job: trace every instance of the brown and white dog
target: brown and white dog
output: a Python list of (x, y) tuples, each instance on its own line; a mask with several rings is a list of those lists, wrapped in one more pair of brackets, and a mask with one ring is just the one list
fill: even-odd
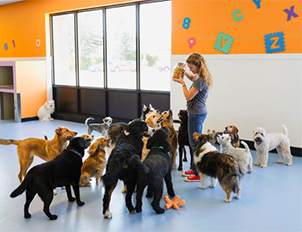
[(25, 177), (27, 171), (34, 159), (34, 155), (35, 155), (46, 161), (50, 161), (58, 155), (65, 149), (65, 145), (67, 141), (72, 139), (73, 137), (77, 135), (77, 132), (71, 131), (66, 127), (58, 127), (55, 131), (55, 135), (54, 139), (50, 140), (41, 139), (37, 138), (29, 138), (22, 140), (4, 139), (0, 139), (0, 145), (10, 145), (12, 144), (17, 145), (17, 150), (18, 158), (20, 165), (20, 171), (18, 177), (21, 184), (23, 177)]
[(236, 193), (235, 198), (238, 199), (240, 198), (241, 186), (241, 179), (243, 174), (238, 163), (232, 156), (221, 153), (217, 151), (216, 147), (212, 145), (209, 141), (209, 136), (205, 134), (199, 134), (195, 132), (193, 136), (196, 141), (196, 145), (194, 153), (194, 161), (201, 180), (201, 184), (199, 187), (200, 189), (204, 188), (205, 180), (210, 176), (211, 183), (210, 188), (214, 188), (217, 183), (217, 178), (222, 188), (228, 196), (223, 200), (226, 202), (230, 202), (232, 197), (232, 192)]
[(240, 141), (239, 136), (238, 134), (239, 130), (236, 126), (232, 125), (229, 125), (225, 127), (225, 131), (222, 133), (227, 134), (229, 134), (231, 137), (231, 142), (232, 146), (236, 148), (240, 146)]
[(105, 137), (99, 137), (94, 143), (90, 145), (88, 152), (91, 155), (85, 160), (81, 169), (81, 175), (79, 185), (81, 187), (87, 187), (91, 185), (91, 183), (89, 182), (92, 177), (96, 177), (96, 182), (99, 182), (100, 180), (106, 165), (106, 154), (105, 147), (110, 145), (110, 139), (106, 139)]
[(170, 153), (171, 168), (173, 169), (176, 163), (176, 159), (178, 152), (177, 153), (177, 148), (178, 144), (177, 137), (178, 136), (173, 124), (173, 113), (171, 109), (168, 111), (164, 111), (162, 114), (163, 119), (164, 119), (161, 123), (161, 127), (165, 126), (166, 127), (169, 129), (169, 136), (168, 140), (170, 144), (171, 148)]

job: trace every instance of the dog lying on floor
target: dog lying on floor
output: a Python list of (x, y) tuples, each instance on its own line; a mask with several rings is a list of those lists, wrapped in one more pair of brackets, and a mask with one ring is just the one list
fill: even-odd
[(92, 123), (90, 122), (94, 120), (94, 118), (90, 117), (85, 120), (85, 124), (87, 127), (88, 134), (91, 135), (92, 131), (98, 131), (104, 137), (108, 136), (107, 135), (108, 128), (109, 128), (112, 122), (112, 118), (110, 117), (106, 117), (103, 119), (103, 123)]
[(231, 137), (231, 143), (233, 147), (238, 148), (240, 145), (240, 141), (239, 136), (238, 134), (239, 130), (236, 126), (232, 125), (229, 125), (225, 127), (225, 131), (222, 133), (227, 134), (229, 134)]
[(157, 130), (156, 130), (152, 137), (149, 138), (147, 145), (147, 148), (151, 150), (143, 163), (151, 171), (147, 174), (138, 174), (137, 191), (136, 202), (136, 212), (142, 212), (142, 197), (144, 189), (148, 184), (148, 192), (147, 196), (152, 197), (150, 196), (155, 195), (151, 204), (156, 213), (160, 214), (165, 212), (165, 209), (160, 207), (160, 201), (162, 197), (163, 193), (163, 189), (164, 179), (166, 184), (168, 193), (170, 197), (174, 197), (175, 195), (173, 187), (172, 180), (170, 162), (169, 151), (171, 147), (168, 141), (169, 131), (166, 127), (163, 127)]
[(30, 138), (22, 140), (0, 139), (0, 145), (10, 145), (12, 144), (17, 145), (17, 150), (18, 158), (20, 165), (20, 171), (18, 177), (21, 184), (23, 177), (25, 177), (27, 171), (34, 159), (34, 155), (35, 155), (46, 161), (50, 161), (58, 155), (65, 149), (65, 145), (67, 141), (72, 139), (73, 137), (77, 135), (77, 132), (71, 131), (66, 127), (58, 127), (55, 131), (55, 135), (54, 139), (48, 141), (44, 139), (34, 138)]
[(218, 152), (216, 148), (209, 141), (209, 136), (204, 134), (199, 134), (195, 132), (193, 135), (196, 141), (196, 145), (194, 153), (194, 161), (201, 180), (201, 184), (199, 187), (200, 189), (204, 188), (206, 178), (210, 176), (211, 183), (210, 188), (214, 188), (217, 183), (217, 178), (218, 178), (220, 185), (227, 195), (227, 198), (223, 200), (226, 202), (230, 202), (232, 197), (232, 192), (236, 193), (235, 198), (238, 199), (240, 198), (241, 186), (241, 181), (243, 174), (238, 163), (232, 156), (228, 155)]
[(287, 162), (286, 165), (288, 166), (292, 165), (292, 156), (290, 150), (290, 141), (288, 137), (288, 130), (286, 126), (282, 124), (283, 132), (281, 133), (267, 133), (265, 129), (260, 127), (255, 128), (253, 132), (253, 136), (254, 144), (257, 154), (257, 161), (253, 164), (256, 165), (260, 165), (261, 163), (261, 168), (263, 168), (267, 167), (267, 164), (269, 156), (269, 151), (270, 151), (276, 148), (277, 151), (281, 159), (276, 162), (280, 164), (284, 162), (285, 158), (287, 158)]
[(249, 148), (247, 144), (243, 141), (241, 141), (245, 148), (234, 148), (231, 144), (231, 138), (229, 134), (218, 135), (218, 141), (220, 145), (220, 152), (225, 154), (230, 155), (238, 162), (240, 167), (243, 174), (245, 174), (247, 169), (247, 173), (252, 173), (253, 167), (253, 159)]
[[(193, 162), (194, 157), (192, 148), (190, 147), (188, 133), (188, 119), (187, 110), (180, 110), (178, 114), (178, 116), (179, 120), (173, 120), (174, 123), (180, 123), (178, 134), (179, 158), (179, 164), (178, 169), (179, 171), (183, 170), (183, 162), (181, 161), (187, 161), (185, 145), (189, 147), (190, 155), (190, 169), (191, 169)], [(182, 158), (182, 154), (184, 154), (184, 158)]]
[(113, 216), (109, 210), (109, 205), (111, 198), (112, 193), (117, 185), (118, 179), (122, 179), (127, 186), (126, 203), (129, 212), (135, 212), (131, 202), (131, 198), (135, 188), (137, 174), (138, 172), (146, 174), (150, 171), (146, 166), (142, 164), (141, 159), (142, 150), (143, 146), (142, 138), (143, 134), (147, 133), (151, 134), (147, 125), (145, 121), (138, 119), (131, 121), (117, 139), (116, 144), (109, 157), (106, 167), (106, 173), (101, 177), (102, 181), (105, 186), (105, 193), (103, 199), (103, 214), (104, 218), (110, 218)]
[[(65, 186), (67, 194), (68, 200), (72, 202), (76, 200), (78, 206), (85, 205), (80, 199), (79, 184), (79, 180), (81, 173), (82, 159), (84, 155), (84, 150), (90, 145), (91, 141), (90, 139), (85, 139), (82, 137), (76, 137), (71, 140), (67, 148), (59, 155), (52, 160), (33, 167), (27, 174), (24, 180), (18, 188), (12, 192), (10, 196), (13, 198), (18, 196), (26, 190), (26, 201), (24, 207), (24, 218), (29, 218), (32, 216), (29, 212), (29, 205), (37, 193), (44, 203), (43, 211), (48, 216), (50, 220), (56, 220), (57, 216), (50, 213), (49, 208), (53, 198), (53, 189), (57, 187)], [(76, 199), (72, 197), (70, 185), (72, 184)]]
[(110, 140), (103, 137), (100, 137), (90, 146), (88, 152), (91, 155), (85, 160), (81, 169), (81, 174), (79, 186), (82, 187), (86, 187), (91, 185), (91, 183), (89, 182), (92, 177), (95, 177), (97, 183), (99, 182), (105, 168), (106, 164), (106, 152), (104, 148), (107, 146), (109, 146)]
[(170, 111), (164, 111), (162, 114), (163, 119), (164, 119), (161, 123), (162, 128), (164, 126), (168, 128), (170, 133), (169, 134), (169, 138), (168, 140), (171, 147), (170, 154), (171, 164), (171, 168), (173, 169), (176, 163), (177, 151), (178, 142), (177, 141), (177, 133), (175, 129), (174, 130), (173, 119), (173, 114), (172, 110), (168, 110)]

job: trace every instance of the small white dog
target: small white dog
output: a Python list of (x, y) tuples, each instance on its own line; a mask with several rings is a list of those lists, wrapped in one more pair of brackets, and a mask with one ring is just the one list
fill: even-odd
[(231, 143), (231, 138), (229, 134), (224, 134), (222, 135), (218, 135), (217, 141), (219, 142), (220, 146), (220, 152), (225, 154), (230, 155), (235, 159), (236, 159), (239, 164), (241, 170), (243, 174), (245, 174), (247, 169), (247, 173), (252, 173), (253, 167), (253, 159), (249, 148), (247, 144), (243, 141), (240, 142), (244, 145), (245, 149), (241, 148), (234, 148)]
[(277, 151), (281, 159), (276, 162), (282, 164), (283, 163), (286, 156), (287, 160), (286, 166), (287, 164), (288, 166), (292, 165), (292, 156), (290, 150), (290, 141), (288, 137), (288, 130), (286, 126), (282, 124), (283, 132), (284, 133), (267, 133), (265, 129), (260, 127), (255, 128), (253, 132), (253, 135), (254, 145), (257, 152), (257, 161), (253, 164), (256, 165), (260, 165), (261, 162), (261, 168), (263, 168), (267, 167), (269, 152), (270, 151), (276, 148)]
[(54, 112), (55, 108), (55, 101), (53, 100), (52, 100), (45, 102), (39, 109), (37, 115), (40, 121), (52, 121), (53, 119), (52, 117), (51, 119), (51, 114)]

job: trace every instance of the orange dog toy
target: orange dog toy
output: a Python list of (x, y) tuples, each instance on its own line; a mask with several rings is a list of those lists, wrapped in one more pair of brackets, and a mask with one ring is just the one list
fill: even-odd
[(175, 209), (180, 209), (178, 208), (182, 206), (185, 205), (185, 201), (183, 200), (179, 201), (177, 200), (181, 197), (177, 195), (176, 195), (173, 200), (170, 200), (168, 196), (166, 196), (168, 195), (164, 196), (164, 199), (166, 203), (165, 206), (166, 209), (168, 209), (172, 207)]

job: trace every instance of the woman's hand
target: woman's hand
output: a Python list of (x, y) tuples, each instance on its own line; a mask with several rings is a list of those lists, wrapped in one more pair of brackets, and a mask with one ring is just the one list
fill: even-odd
[(180, 75), (176, 78), (173, 77), (173, 81), (175, 82), (179, 82), (177, 83), (183, 84), (184, 82), (183, 78), (183, 74), (178, 74)]

